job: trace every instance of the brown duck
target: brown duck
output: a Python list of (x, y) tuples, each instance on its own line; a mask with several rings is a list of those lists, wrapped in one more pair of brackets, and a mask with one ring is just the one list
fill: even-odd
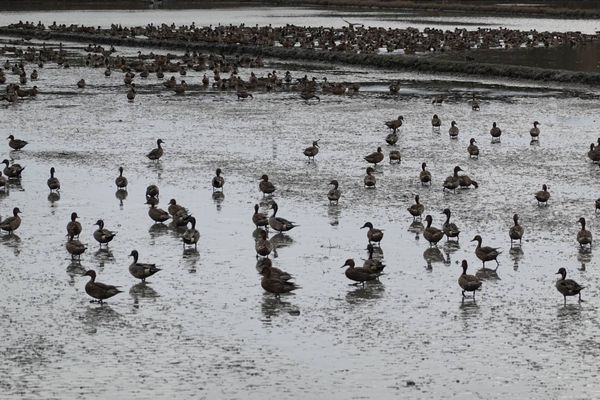
[(163, 148), (161, 146), (164, 142), (163, 143), (162, 139), (158, 139), (156, 143), (157, 143), (157, 148), (156, 148), (152, 150), (146, 155), (150, 160), (154, 160), (156, 161), (160, 159), (163, 156), (164, 152)]
[(493, 125), (490, 131), (490, 135), (492, 136), (492, 142), (499, 142), (500, 140), (501, 133), (502, 133), (500, 128), (498, 127), (496, 122), (493, 122)]
[(458, 172), (463, 170), (458, 166), (455, 166), (453, 175), (446, 178), (443, 184), (443, 186), (444, 190), (453, 191), (455, 192), (456, 188), (458, 188), (460, 184), (460, 177), (458, 176)]
[(13, 210), (13, 216), (6, 219), (0, 222), (0, 229), (9, 232), (9, 234), (11, 234), (20, 227), (21, 221), (21, 217), (17, 214), (21, 213), (20, 209), (16, 206)]
[(437, 228), (431, 226), (432, 224), (432, 215), (427, 215), (425, 219), (426, 221), (426, 226), (423, 232), (424, 237), (430, 244), (430, 246), (436, 245), (442, 239), (444, 235), (443, 231)]
[(448, 239), (452, 238), (456, 238), (458, 241), (459, 237), (460, 231), (456, 224), (450, 222), (451, 214), (451, 212), (449, 208), (445, 208), (441, 213), (446, 215), (446, 220), (442, 226), (442, 230)]
[(262, 272), (261, 287), (266, 291), (273, 294), (278, 298), (282, 294), (288, 293), (293, 291), (299, 289), (300, 287), (294, 283), (287, 280), (280, 276), (275, 275), (272, 271), (271, 266), (267, 265), (263, 267)]
[(513, 216), (514, 225), (509, 229), (509, 236), (511, 240), (511, 247), (513, 246), (513, 242), (517, 240), (519, 241), (519, 245), (521, 245), (522, 238), (524, 233), (524, 229), (522, 225), (519, 224), (519, 218), (518, 214), (515, 213)]
[(69, 235), (69, 238), (65, 246), (72, 259), (76, 259), (80, 260), (80, 256), (84, 253), (87, 248), (86, 245), (85, 245), (78, 240), (74, 239), (73, 235)]
[(276, 189), (273, 183), (269, 181), (269, 179), (268, 175), (264, 174), (263, 176), (262, 174), (261, 180), (259, 184), (259, 190), (264, 194), (262, 195), (272, 194)]
[(463, 260), (461, 266), (463, 270), (462, 274), (459, 276), (458, 283), (462, 290), (462, 294), (463, 298), (466, 297), (464, 292), (473, 292), (473, 301), (475, 298), (475, 291), (479, 290), (482, 284), (481, 280), (477, 277), (473, 275), (469, 275), (465, 272), (467, 272), (468, 265), (466, 260)]
[(364, 263), (362, 268), (367, 271), (371, 273), (382, 273), (386, 265), (379, 260), (373, 260), (374, 248), (372, 244), (368, 244), (367, 248), (368, 254), (368, 259)]
[(255, 203), (254, 209), (254, 213), (252, 217), (252, 220), (256, 227), (267, 227), (268, 225), (268, 217), (266, 214), (262, 213), (259, 212), (259, 205)]
[(223, 191), (223, 189), (225, 181), (223, 177), (221, 176), (222, 172), (221, 168), (217, 168), (215, 177), (213, 177), (212, 182), (213, 192), (217, 190)]
[(163, 223), (172, 217), (171, 216), (167, 211), (166, 211), (160, 208), (157, 208), (153, 202), (148, 202), (148, 201), (145, 203), (150, 205), (148, 212), (149, 217), (156, 223)]
[(88, 270), (83, 276), (90, 276), (90, 280), (85, 284), (85, 290), (88, 295), (92, 297), (97, 300), (92, 300), (89, 302), (97, 302), (101, 304), (107, 299), (112, 297), (122, 292), (118, 286), (109, 285), (95, 281), (96, 277), (96, 272), (93, 270)]
[(139, 263), (138, 261), (139, 255), (137, 250), (132, 250), (129, 257), (133, 257), (133, 262), (130, 264), (129, 269), (130, 274), (134, 277), (140, 280), (145, 283), (145, 279), (153, 275), (161, 270), (155, 264)]
[(586, 287), (581, 286), (575, 281), (570, 279), (566, 279), (566, 273), (567, 275), (566, 269), (561, 267), (556, 274), (560, 274), (561, 278), (556, 282), (556, 287), (559, 292), (563, 295), (564, 299), (564, 304), (566, 307), (566, 296), (572, 296), (579, 295), (579, 302), (583, 301), (580, 294), (581, 290)]
[(403, 122), (403, 117), (401, 114), (397, 119), (388, 121), (385, 122), (385, 124), (388, 128), (393, 130), (393, 133), (396, 133), (396, 130), (402, 126)]
[(5, 159), (1, 162), (6, 165), (5, 166), (3, 173), (10, 179), (20, 179), (21, 177), (22, 170), (26, 169), (19, 164), (12, 163), (14, 164), (10, 165), (10, 162), (6, 159)]
[(116, 234), (117, 233), (104, 228), (104, 223), (102, 219), (99, 219), (94, 225), (98, 225), (98, 230), (94, 231), (93, 235), (95, 239), (100, 245), (101, 248), (104, 243), (108, 246), (108, 242), (112, 241)]
[(27, 141), (19, 139), (15, 139), (14, 135), (10, 134), (7, 138), (9, 141), (9, 147), (15, 150), (19, 150), (25, 147), (28, 143)]
[(364, 282), (376, 280), (380, 275), (380, 273), (372, 272), (363, 268), (355, 267), (355, 263), (353, 259), (347, 259), (344, 265), (341, 266), (341, 268), (348, 267), (345, 272), (347, 278), (364, 286)]
[(374, 170), (372, 167), (367, 167), (366, 170), (366, 175), (364, 178), (364, 185), (367, 187), (375, 187), (376, 183), (376, 178), (373, 174)]
[(425, 208), (424, 205), (419, 202), (420, 198), (419, 195), (415, 195), (415, 204), (412, 205), (407, 209), (409, 213), (413, 216), (413, 222), (416, 218), (420, 218), (423, 213)]
[(479, 149), (477, 145), (475, 145), (476, 141), (473, 137), (472, 139), (471, 137), (469, 146), (467, 148), (468, 153), (470, 158), (477, 158), (478, 160), (479, 154)]
[(422, 166), (422, 170), (420, 173), (419, 178), (422, 185), (431, 185), (431, 181), (432, 177), (430, 172), (426, 170), (427, 165), (424, 161), (421, 166)]
[(309, 162), (311, 161), (311, 157), (314, 162), (314, 157), (318, 154), (319, 150), (318, 140), (312, 142), (312, 146), (308, 147), (304, 149), (303, 154), (308, 157)]
[(52, 193), (52, 191), (59, 191), (60, 189), (60, 183), (58, 179), (54, 176), (55, 174), (55, 168), (51, 166), (50, 173), (50, 177), (47, 181), (47, 185)]
[(66, 228), (67, 232), (67, 236), (77, 236), (78, 239), (80, 234), (82, 230), (82, 225), (75, 219), (79, 218), (76, 212), (72, 212), (71, 217), (71, 221), (67, 224)]
[(378, 147), (376, 152), (370, 154), (364, 157), (364, 160), (375, 165), (383, 161), (384, 157), (381, 147)]
[(274, 230), (278, 232), (285, 232), (290, 230), (298, 226), (293, 222), (277, 216), (278, 208), (278, 204), (274, 202), (272, 204), (273, 214), (268, 220), (269, 226)]
[(542, 190), (535, 193), (534, 196), (536, 199), (538, 203), (538, 205), (548, 205), (548, 201), (551, 197), (549, 191), (548, 193), (548, 188), (546, 184), (542, 184)]
[(122, 189), (127, 188), (128, 183), (127, 178), (123, 176), (123, 166), (119, 167), (119, 176), (115, 179), (115, 183), (117, 187), (117, 188)]
[(359, 229), (368, 228), (370, 229), (367, 232), (367, 236), (369, 243), (369, 244), (376, 243), (379, 245), (384, 235), (383, 231), (379, 229), (374, 228), (371, 222), (367, 222)]
[(199, 232), (196, 228), (196, 219), (191, 215), (186, 221), (191, 224), (190, 228), (186, 229), (182, 236), (184, 250), (186, 245), (191, 246), (193, 245), (196, 250), (197, 248), (197, 244), (199, 240), (200, 236)]
[(591, 249), (592, 243), (592, 235), (591, 231), (585, 229), (586, 227), (586, 222), (585, 218), (581, 217), (578, 221), (581, 225), (581, 229), (577, 234), (577, 240), (581, 247), (588, 245)]
[(341, 192), (338, 188), (339, 184), (337, 180), (333, 180), (328, 184), (333, 185), (333, 188), (328, 192), (327, 196), (330, 203), (330, 204), (335, 202), (335, 204), (338, 204), (338, 202), (341, 196)]
[(483, 267), (485, 267), (485, 262), (490, 261), (496, 261), (497, 265), (499, 265), (497, 258), (501, 253), (498, 248), (494, 248), (486, 246), (484, 247), (481, 246), (482, 242), (482, 239), (480, 235), (476, 235), (471, 241), (477, 241), (477, 246), (475, 252), (476, 256), (483, 262)]

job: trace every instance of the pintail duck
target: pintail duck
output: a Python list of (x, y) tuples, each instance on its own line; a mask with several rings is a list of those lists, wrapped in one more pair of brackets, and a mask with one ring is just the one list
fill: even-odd
[(85, 290), (88, 295), (92, 297), (97, 300), (92, 300), (89, 302), (94, 302), (96, 301), (101, 304), (107, 299), (112, 297), (122, 292), (118, 286), (109, 285), (95, 281), (96, 277), (96, 272), (93, 270), (89, 270), (85, 272), (84, 276), (90, 276), (90, 280), (85, 284)]
[(303, 154), (308, 157), (309, 163), (311, 159), (311, 157), (314, 162), (314, 157), (318, 154), (319, 150), (318, 140), (312, 142), (312, 146), (308, 147), (304, 149)]
[(74, 235), (69, 235), (69, 238), (65, 246), (72, 259), (76, 258), (80, 261), (80, 255), (84, 253), (87, 248), (86, 245), (85, 245), (78, 240), (74, 239)]
[(372, 273), (382, 273), (386, 265), (379, 260), (373, 259), (374, 249), (373, 244), (368, 244), (367, 248), (368, 254), (368, 259), (364, 263), (362, 268)]
[(457, 138), (459, 133), (459, 129), (456, 125), (456, 122), (454, 121), (451, 122), (451, 126), (449, 129), (449, 134), (450, 138), (454, 138), (455, 139)]
[(221, 176), (222, 172), (221, 168), (217, 168), (216, 171), (216, 175), (217, 176), (213, 177), (212, 182), (213, 192), (216, 190), (220, 190), (222, 193), (225, 181), (223, 177)]
[(154, 149), (150, 151), (147, 155), (147, 157), (151, 160), (159, 160), (163, 155), (164, 151), (161, 146), (162, 142), (163, 143), (162, 139), (158, 139), (156, 143), (157, 143), (157, 148)]
[(585, 218), (581, 217), (578, 221), (581, 225), (581, 229), (577, 234), (577, 240), (581, 247), (585, 245), (589, 245), (590, 249), (592, 245), (592, 235), (591, 231), (585, 229), (586, 225), (586, 221)]
[(85, 80), (84, 79), (80, 79), (77, 83), (77, 87), (81, 89), (85, 88), (86, 84)]
[(462, 175), (460, 176), (459, 177), (459, 186), (462, 188), (468, 188), (472, 185), (474, 188), (478, 188), (478, 183), (470, 178), (468, 175)]
[(424, 161), (421, 166), (422, 166), (422, 170), (420, 173), (419, 178), (421, 182), (422, 185), (427, 185), (425, 184), (431, 185), (431, 174), (430, 172), (426, 170), (427, 165)]
[(102, 219), (99, 219), (94, 225), (98, 225), (98, 229), (93, 233), (94, 238), (100, 245), (101, 248), (104, 243), (108, 246), (108, 242), (112, 241), (116, 234), (117, 233), (104, 228), (104, 223)]
[(79, 218), (76, 212), (72, 212), (71, 215), (71, 219), (69, 223), (68, 223), (66, 227), (68, 237), (69, 236), (77, 236), (78, 239), (82, 229), (82, 225), (75, 219)]
[(420, 195), (415, 195), (415, 204), (412, 205), (407, 209), (409, 213), (413, 216), (413, 222), (416, 218), (420, 218), (425, 209), (424, 205), (419, 202), (420, 197), (418, 196)]
[(298, 226), (293, 222), (292, 222), (280, 217), (277, 217), (276, 215), (278, 211), (278, 207), (277, 203), (273, 202), (272, 205), (273, 212), (272, 216), (268, 220), (269, 226), (274, 230), (278, 232), (283, 232), (288, 231)]
[(446, 220), (442, 226), (442, 229), (447, 238), (448, 239), (452, 238), (456, 238), (458, 241), (459, 237), (460, 231), (456, 224), (450, 222), (450, 220), (451, 214), (450, 209), (446, 208), (441, 213), (446, 215)]
[(166, 211), (160, 208), (157, 208), (153, 202), (148, 202), (148, 201), (145, 203), (150, 205), (148, 212), (149, 217), (156, 223), (163, 223), (172, 217), (171, 216), (167, 211)]
[(13, 216), (5, 219), (4, 220), (0, 222), (0, 229), (9, 232), (9, 234), (11, 234), (20, 227), (21, 221), (21, 217), (17, 214), (21, 213), (20, 209), (16, 206), (13, 210)]
[(328, 184), (333, 185), (333, 188), (328, 192), (327, 196), (330, 203), (331, 205), (334, 201), (337, 205), (340, 197), (341, 197), (341, 193), (339, 189), (338, 188), (339, 185), (337, 180), (333, 180)]
[(153, 275), (161, 270), (155, 264), (139, 263), (138, 260), (139, 255), (137, 250), (132, 250), (129, 257), (133, 257), (133, 262), (130, 264), (129, 269), (130, 274), (134, 277), (142, 280), (140, 281), (145, 282), (145, 279)]
[(391, 150), (389, 154), (389, 158), (390, 164), (395, 163), (400, 164), (401, 162), (401, 154), (399, 150)]
[(151, 198), (149, 197), (157, 198), (159, 195), (159, 189), (157, 185), (151, 184), (153, 185), (149, 185), (146, 190), (146, 198)]
[(547, 206), (548, 203), (547, 203), (550, 198), (550, 194), (547, 190), (548, 188), (546, 184), (542, 184), (542, 190), (535, 193), (534, 196), (536, 199), (539, 205), (543, 204)]
[(359, 267), (355, 267), (355, 263), (353, 259), (347, 259), (344, 264), (340, 268), (348, 267), (345, 272), (347, 278), (364, 286), (364, 282), (376, 280), (381, 274), (376, 272), (372, 272), (366, 269)]
[(185, 250), (185, 245), (189, 245), (189, 246), (193, 245), (196, 250), (197, 244), (200, 236), (199, 231), (195, 229), (196, 223), (196, 219), (191, 216), (186, 220), (191, 224), (191, 227), (187, 229), (182, 235), (182, 239), (184, 248)]
[(255, 243), (255, 249), (257, 256), (268, 257), (272, 251), (273, 247), (271, 243), (267, 237), (267, 232), (263, 230), (258, 230), (258, 237)]
[(500, 140), (501, 133), (501, 129), (497, 127), (497, 126), (496, 122), (493, 122), (493, 126), (490, 131), (490, 135), (492, 136), (492, 142), (499, 142)]
[(437, 228), (431, 226), (432, 224), (432, 215), (427, 215), (425, 219), (427, 224), (423, 232), (424, 237), (430, 244), (430, 246), (435, 245), (442, 239), (444, 235), (443, 231)]
[(369, 244), (372, 244), (372, 242), (376, 243), (379, 245), (384, 235), (383, 231), (379, 229), (374, 228), (371, 222), (367, 222), (359, 229), (368, 228), (370, 229), (367, 232), (367, 236)]
[(403, 122), (403, 116), (400, 115), (397, 119), (388, 121), (385, 122), (385, 124), (388, 128), (393, 130), (393, 133), (396, 133), (396, 130), (402, 126)]
[(453, 175), (446, 178), (443, 184), (443, 186), (444, 190), (453, 191), (460, 185), (460, 177), (458, 176), (458, 172), (463, 170), (458, 166), (455, 166)]
[(478, 243), (475, 252), (476, 256), (483, 262), (483, 267), (485, 267), (485, 262), (490, 261), (496, 261), (497, 265), (499, 265), (497, 258), (501, 253), (498, 248), (494, 248), (486, 246), (484, 247), (481, 246), (482, 242), (482, 239), (480, 235), (476, 235), (471, 241), (475, 241)]
[(60, 183), (58, 179), (54, 176), (55, 172), (55, 168), (51, 166), (50, 173), (50, 177), (47, 181), (47, 186), (49, 187), (50, 191), (59, 191), (60, 189)]
[(524, 233), (524, 229), (522, 225), (519, 224), (519, 218), (518, 214), (515, 213), (513, 216), (514, 225), (509, 229), (509, 236), (511, 240), (511, 249), (513, 245), (513, 241), (519, 240), (519, 245), (521, 245), (522, 238)]
[(288, 293), (298, 289), (300, 289), (300, 287), (294, 283), (288, 281), (287, 277), (280, 275), (279, 276), (274, 273), (272, 267), (268, 264), (263, 266), (262, 272), (261, 287), (266, 291), (273, 294), (278, 298), (282, 294)]
[(434, 114), (431, 121), (432, 125), (432, 126), (435, 130), (437, 128), (438, 130), (441, 125), (441, 119), (436, 115), (438, 114)]
[(255, 203), (254, 209), (255, 211), (252, 217), (252, 220), (256, 227), (266, 227), (269, 225), (268, 220), (269, 219), (267, 215), (259, 212), (259, 205)]
[(25, 147), (28, 143), (27, 141), (19, 139), (15, 139), (14, 135), (10, 134), (7, 138), (9, 141), (9, 147), (15, 150), (19, 150)]
[(22, 171), (26, 168), (19, 166), (21, 165), (15, 163), (11, 165), (7, 159), (4, 159), (2, 163), (6, 165), (3, 171), (4, 175), (5, 175), (10, 179), (21, 179), (21, 175)]
[(533, 128), (531, 128), (530, 133), (532, 140), (539, 140), (540, 130), (537, 126), (537, 125), (541, 125), (538, 121), (534, 121), (533, 124)]
[(366, 170), (366, 175), (364, 178), (364, 185), (367, 187), (375, 187), (376, 183), (376, 177), (372, 174), (375, 170), (371, 167), (367, 167)]
[(469, 158), (477, 158), (478, 160), (479, 154), (479, 150), (478, 146), (474, 144), (476, 141), (473, 137), (472, 139), (471, 137), (469, 147), (468, 145), (467, 150), (469, 154)]
[(364, 157), (365, 160), (369, 163), (371, 163), (375, 165), (380, 162), (383, 161), (384, 157), (381, 147), (378, 147), (376, 152), (370, 154)]
[(128, 182), (127, 178), (123, 176), (123, 166), (119, 167), (119, 176), (115, 179), (115, 183), (117, 187), (117, 188), (122, 189), (127, 188), (128, 184)]
[(563, 295), (564, 299), (564, 304), (566, 307), (566, 296), (572, 296), (579, 295), (579, 302), (582, 302), (580, 293), (585, 287), (580, 286), (578, 283), (570, 279), (566, 279), (566, 273), (567, 275), (566, 269), (561, 267), (556, 274), (560, 274), (561, 278), (556, 282), (556, 287), (559, 292)]
[(479, 290), (482, 284), (481, 280), (477, 277), (473, 275), (469, 275), (465, 272), (467, 272), (468, 265), (466, 260), (463, 260), (461, 266), (463, 271), (458, 280), (458, 283), (462, 290), (462, 294), (463, 298), (466, 297), (464, 292), (473, 292), (473, 301), (475, 298), (475, 291)]
[(391, 146), (395, 146), (399, 138), (396, 132), (394, 131), (386, 136), (386, 143)]
[(259, 189), (263, 194), (264, 195), (268, 194), (272, 194), (276, 189), (274, 185), (269, 180), (269, 179), (268, 175), (264, 174), (263, 176), (262, 174), (261, 180), (259, 184)]

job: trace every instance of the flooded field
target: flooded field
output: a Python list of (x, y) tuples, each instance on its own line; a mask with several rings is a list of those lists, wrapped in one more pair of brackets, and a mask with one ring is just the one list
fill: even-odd
[[(0, 257), (3, 261), (0, 321), (4, 339), (0, 345), (0, 390), (7, 399), (164, 398), (319, 398), (594, 398), (600, 391), (595, 363), (600, 353), (597, 339), (600, 323), (595, 251), (580, 251), (576, 238), (579, 217), (586, 217), (591, 232), (598, 234), (594, 203), (600, 194), (595, 185), (600, 169), (585, 156), (597, 136), (598, 94), (585, 88), (490, 79), (475, 82), (450, 76), (357, 69), (320, 64), (300, 66), (267, 59), (264, 69), (239, 69), (242, 77), (290, 70), (293, 75), (362, 83), (358, 94), (339, 96), (320, 94), (321, 102), (305, 102), (293, 91), (253, 92), (254, 98), (240, 102), (234, 92), (200, 89), (203, 72), (189, 71), (185, 79), (192, 88), (180, 97), (165, 89), (154, 75), (145, 80), (135, 78), (138, 93), (134, 102), (128, 102), (122, 73), (72, 66), (66, 70), (49, 63), (39, 71), (38, 97), (0, 106), (0, 132), (30, 141), (24, 151), (3, 153), (26, 167), (21, 182), (0, 199), (0, 213), (4, 219), (15, 206), (23, 210), (23, 223), (14, 236), (0, 236)], [(254, 248), (253, 205), (270, 214), (257, 182), (264, 173), (275, 184), (279, 215), (301, 225), (286, 234), (269, 235), (277, 250), (272, 264), (293, 274), (301, 289), (278, 300), (261, 288)], [(197, 253), (182, 250), (180, 233), (168, 226), (154, 225), (147, 214), (144, 192), (150, 183), (160, 186), (160, 208), (173, 197), (196, 217), (201, 236)], [(360, 265), (367, 256), (366, 230), (359, 229), (367, 220), (385, 231), (380, 255), (387, 266), (379, 282), (352, 287), (340, 267), (350, 257)], [(417, 193), (437, 227), (442, 226), (442, 210), (448, 207), (461, 231), (460, 242), (430, 247), (407, 210)], [(479, 233), (485, 245), (502, 248), (497, 272), (481, 271), (487, 275), (476, 301), (463, 300), (457, 281), (465, 258), (473, 275), (481, 268), (472, 238)], [(120, 286), (123, 292), (102, 305), (91, 304), (84, 290), (86, 269), (95, 269), (99, 281)], [(90, 246), (79, 263), (73, 263), (65, 249), (65, 226), (74, 210), (82, 218), (81, 240)], [(554, 286), (559, 266), (584, 287), (582, 304), (569, 297), (566, 307)], [(139, 250), (141, 262), (155, 262), (162, 270), (142, 285), (128, 273), (132, 249)], [(441, 184), (458, 164), (480, 187), (445, 194)], [(381, 145), (386, 159), (376, 169), (377, 189), (363, 188), (367, 155)], [(98, 218), (118, 234), (107, 251), (100, 251), (92, 236)], [(526, 231), (521, 249), (511, 249), (507, 232), (517, 212)], [(404, 115), (398, 145), (387, 146), (385, 121)], [(130, 183), (126, 199), (116, 199), (114, 181), (121, 165)], [(50, 202), (46, 181), (53, 166), (61, 183), (60, 199)], [(213, 195), (210, 183), (218, 166), (226, 179), (223, 199)], [(331, 179), (339, 180), (342, 195), (338, 205), (329, 205), (326, 196)], [(145, 159), (159, 137), (164, 140), (165, 155), (158, 164)], [(547, 207), (539, 207), (532, 195), (547, 183), (552, 197)], [(431, 188), (419, 185), (420, 163), (426, 162), (434, 178)], [(321, 149), (314, 163), (308, 163), (302, 151), (318, 138)], [(529, 132), (533, 120), (542, 122), (539, 144), (531, 146)], [(480, 144), (480, 159), (469, 159), (466, 148), (472, 136)], [(490, 144), (492, 121), (502, 128), (501, 144)], [(400, 95), (390, 95), (386, 87), (393, 78), (401, 81)], [(447, 130), (454, 119), (461, 131), (457, 140), (450, 140)], [(389, 165), (389, 151), (400, 150), (402, 163)], [(443, 119), (440, 133), (431, 131), (432, 114)], [(474, 92), (482, 109), (475, 113), (468, 102)], [(448, 96), (442, 107), (430, 104), (436, 95)], [(75, 85), (82, 77), (88, 83), (83, 90)], [(135, 55), (138, 48), (117, 50)], [(19, 78), (7, 72), (8, 84)]]

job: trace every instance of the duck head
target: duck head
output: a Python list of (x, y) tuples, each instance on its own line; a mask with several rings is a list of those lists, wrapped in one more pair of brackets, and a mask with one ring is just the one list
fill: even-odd
[(157, 142), (156, 141), (158, 147), (161, 147), (161, 143), (162, 144), (165, 142), (161, 139), (158, 139)]
[(547, 191), (548, 187), (546, 184), (543, 184), (542, 186), (542, 190), (545, 191)]
[(16, 206), (13, 210), (13, 216), (15, 216), (15, 217), (20, 213), (22, 213), (20, 209), (17, 207)]
[(373, 229), (373, 226), (371, 222), (366, 222), (360, 229), (366, 228)]
[(415, 195), (414, 199), (416, 204), (419, 204), (420, 197), (417, 193), (417, 195)]
[(7, 139), (12, 140), (14, 140), (14, 134), (13, 136), (12, 134), (8, 136)]
[(519, 224), (518, 222), (519, 218), (518, 214), (515, 213), (513, 216), (513, 220), (516, 226), (517, 225)]
[(318, 142), (319, 140), (315, 141), (313, 141), (312, 144), (313, 147), (315, 147), (319, 148)]
[(353, 259), (347, 259), (343, 265), (339, 268), (343, 268), (347, 266), (351, 268), (353, 268), (355, 267), (355, 263)]
[(122, 166), (120, 167), (119, 168), (119, 176), (122, 176), (124, 170)]
[(561, 267), (556, 274), (560, 274), (561, 275), (563, 280), (566, 278), (566, 269), (562, 267)]
[(274, 200), (272, 203), (271, 209), (272, 207), (274, 214), (272, 215), (275, 215), (277, 213), (278, 209), (278, 205)]
[(55, 172), (55, 168), (53, 167), (51, 167), (50, 172), (50, 176), (53, 177), (54, 177)]
[(93, 225), (96, 225), (100, 228), (98, 229), (103, 229), (104, 225), (104, 223), (102, 219), (100, 219)]
[(367, 175), (371, 175), (374, 171), (375, 170), (371, 167), (367, 167), (366, 171)]
[(496, 122), (493, 122), (493, 128), (496, 128), (497, 124)]
[(192, 231), (194, 228), (195, 230), (196, 220), (193, 216), (190, 216), (187, 218), (187, 222), (190, 223), (191, 223), (191, 227)]
[(73, 212), (71, 215), (71, 221), (75, 221), (78, 217), (79, 219), (79, 217), (76, 212)]
[(425, 219), (425, 220), (427, 223), (427, 227), (430, 227), (432, 223), (432, 217), (431, 215), (427, 215)]
[(447, 217), (451, 217), (450, 216), (451, 213), (449, 208), (445, 208), (441, 213), (447, 216)]
[(269, 175), (263, 174), (260, 179), (261, 180), (265, 182), (268, 182), (269, 179), (268, 176)]
[(378, 153), (381, 153), (382, 152), (382, 148), (380, 147), (378, 147), (377, 150)]
[(223, 171), (219, 168), (217, 168), (216, 171), (216, 176), (220, 176), (220, 175), (222, 172)]
[(169, 202), (169, 205), (175, 205), (177, 204), (175, 199), (171, 199)]
[(585, 229), (586, 221), (584, 217), (580, 217), (582, 218), (579, 218), (578, 222), (582, 225), (582, 229)]
[(5, 159), (1, 162), (4, 164), (8, 167), (10, 165), (9, 160)]
[(337, 180), (332, 180), (329, 184), (334, 186), (334, 189), (337, 189), (339, 185)]
[(482, 239), (480, 235), (476, 235), (471, 241), (475, 241), (479, 243), (480, 245), (482, 241)]
[(537, 127), (537, 125), (541, 125), (538, 121), (534, 121), (533, 123), (534, 127)]
[(456, 124), (456, 122), (454, 121), (453, 122), (452, 120), (451, 125), (453, 128)]
[(455, 166), (454, 171), (455, 176), (459, 171), (463, 171), (460, 166)]
[(89, 276), (91, 277), (91, 281), (94, 281), (96, 277), (96, 272), (93, 270), (88, 270), (82, 275), (85, 276)]
[(403, 117), (401, 114), (398, 118), (398, 120), (402, 120), (403, 122)]
[(424, 161), (421, 166), (422, 166), (422, 170), (425, 171), (427, 165)]
[(138, 263), (137, 262), (139, 255), (137, 250), (132, 250), (130, 254), (129, 253), (129, 257), (133, 257), (134, 259), (134, 263)]

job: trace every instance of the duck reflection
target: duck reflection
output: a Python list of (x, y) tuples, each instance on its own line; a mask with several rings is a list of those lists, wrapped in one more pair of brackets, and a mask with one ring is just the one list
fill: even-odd
[(291, 246), (294, 242), (294, 240), (288, 235), (284, 233), (278, 233), (269, 239), (274, 249), (283, 248)]
[(70, 286), (74, 286), (76, 280), (73, 278), (80, 277), (86, 272), (85, 268), (81, 266), (81, 264), (79, 260), (71, 260), (71, 261), (66, 268), (66, 273), (70, 276), (69, 283)]
[(341, 208), (337, 205), (339, 204), (329, 204), (328, 209), (328, 214), (329, 222), (331, 226), (338, 226), (341, 213)]
[(297, 306), (293, 305), (291, 302), (283, 301), (282, 299), (294, 294), (287, 294), (281, 295), (281, 298), (277, 298), (268, 293), (264, 293), (262, 300), (261, 307), (261, 311), (264, 318), (263, 322), (268, 325), (274, 317), (277, 317), (282, 314), (286, 314), (296, 316), (300, 314), (300, 311)]
[(152, 299), (160, 297), (158, 293), (151, 286), (144, 282), (139, 282), (141, 283), (136, 284), (130, 288), (129, 293), (132, 298), (133, 298), (134, 302), (134, 307), (138, 307), (140, 299), (145, 299), (143, 298)]
[(483, 267), (477, 271), (475, 275), (480, 279), (483, 280), (500, 280), (500, 278), (497, 273), (497, 266), (495, 269), (485, 268), (487, 267)]
[(47, 197), (48, 201), (50, 202), (53, 207), (54, 205), (54, 203), (60, 200), (60, 193), (58, 192), (50, 192)]
[(114, 322), (121, 319), (121, 315), (112, 309), (106, 302), (98, 306), (88, 306), (85, 312), (83, 320), (89, 329), (88, 333), (92, 334), (96, 333), (98, 328), (101, 327), (106, 328), (106, 326), (109, 326)]
[(446, 261), (444, 256), (442, 252), (439, 248), (435, 247), (430, 247), (425, 250), (423, 254), (423, 258), (424, 258), (428, 265), (436, 263), (443, 263)]
[(191, 273), (195, 273), (197, 270), (197, 264), (200, 259), (200, 254), (196, 248), (186, 248), (183, 252), (182, 262), (184, 267)]
[(415, 235), (415, 240), (419, 240), (420, 239), (420, 235), (422, 234), (424, 230), (424, 226), (422, 222), (418, 220), (414, 220), (410, 225), (408, 229), (408, 231), (414, 233)]
[(169, 230), (168, 226), (163, 224), (155, 223), (150, 227), (148, 231), (152, 239), (156, 239), (163, 235), (168, 234)]
[(212, 197), (213, 201), (216, 206), (217, 211), (221, 211), (222, 207), (222, 204), (225, 198), (225, 196), (223, 192), (221, 191), (216, 191), (212, 193)]
[(347, 292), (346, 295), (346, 300), (348, 303), (353, 305), (364, 304), (364, 300), (374, 300), (379, 299), (383, 297), (385, 293), (385, 287), (380, 281), (376, 281), (365, 282), (365, 286), (359, 286), (354, 289)]
[(128, 195), (128, 191), (125, 189), (119, 189), (115, 192), (115, 196), (119, 201), (119, 205), (122, 210), (123, 207), (123, 203), (126, 199)]
[(1, 243), (9, 248), (13, 249), (15, 255), (19, 255), (21, 250), (21, 244), (22, 240), (21, 240), (20, 236), (14, 233), (9, 233), (0, 236), (0, 241)]
[(515, 247), (513, 247), (509, 250), (509, 254), (513, 263), (513, 268), (516, 272), (517, 269), (518, 271), (519, 263), (523, 257), (524, 253), (523, 249), (519, 246)]

